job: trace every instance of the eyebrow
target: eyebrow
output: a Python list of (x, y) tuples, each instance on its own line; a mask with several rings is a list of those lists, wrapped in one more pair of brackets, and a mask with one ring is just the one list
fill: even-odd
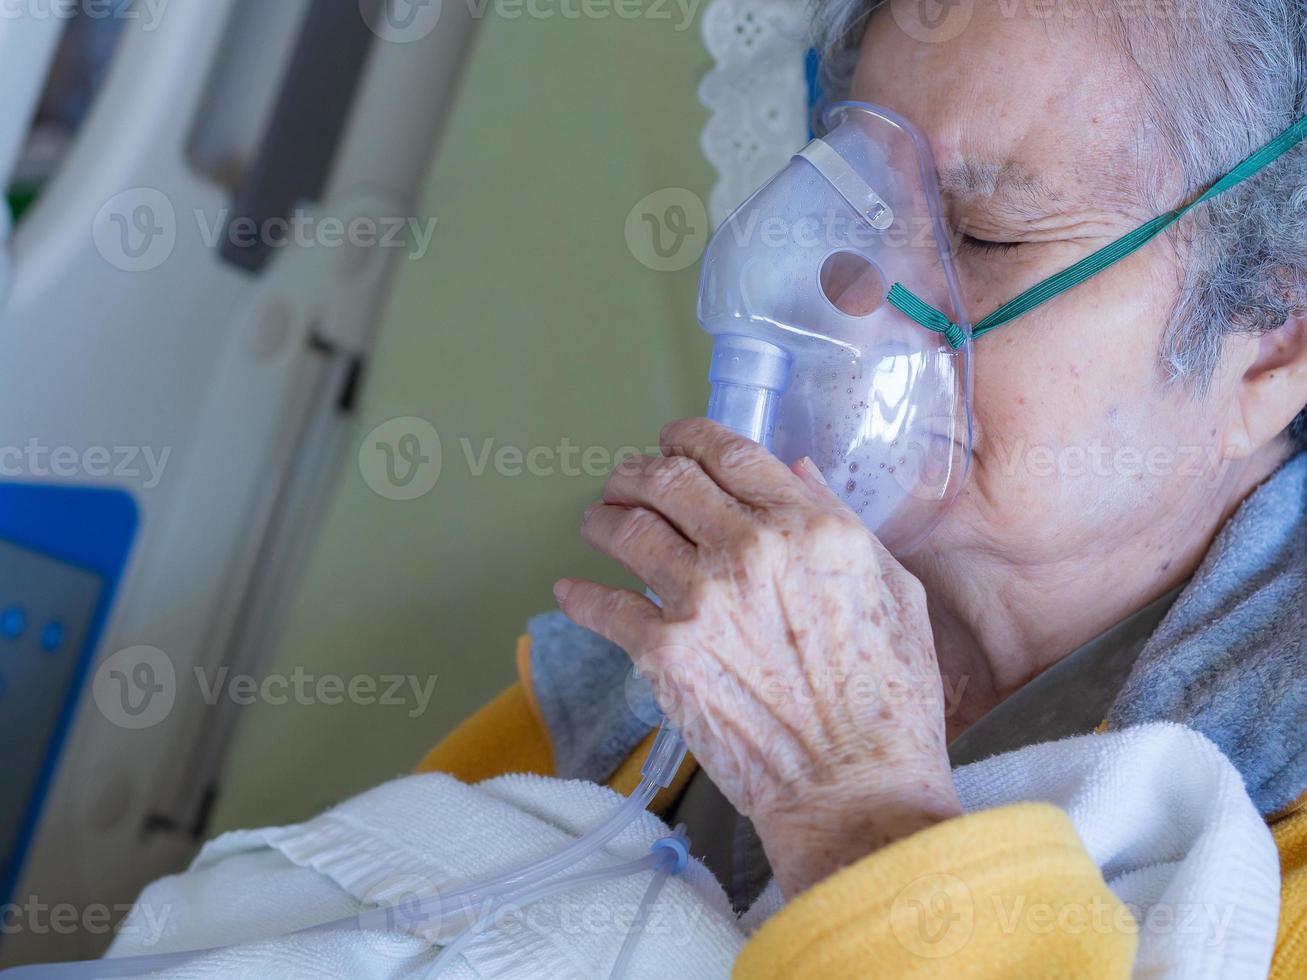
[(962, 202), (999, 198), (1008, 209), (1037, 216), (1046, 213), (1050, 207), (1065, 201), (1065, 197), (1041, 177), (1012, 162), (999, 164), (976, 161), (965, 161), (941, 169), (939, 173), (940, 185), (946, 194)]

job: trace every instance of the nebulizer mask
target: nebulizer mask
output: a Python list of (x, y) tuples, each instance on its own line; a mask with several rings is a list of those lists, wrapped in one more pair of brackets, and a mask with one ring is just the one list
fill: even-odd
[[(889, 109), (843, 101), (825, 111), (825, 135), (813, 140), (730, 216), (711, 239), (704, 256), (697, 314), (703, 327), (714, 336), (709, 417), (771, 448), (786, 463), (810, 456), (830, 485), (892, 551), (905, 550), (920, 541), (954, 498), (966, 476), (971, 444), (970, 329), (962, 302), (932, 156), (923, 134)], [(952, 329), (943, 333), (924, 328), (886, 300), (892, 284), (900, 285), (947, 314)]]
[(698, 308), (699, 321), (714, 338), (709, 416), (770, 448), (787, 463), (808, 455), (829, 484), (893, 553), (902, 553), (924, 538), (953, 501), (966, 477), (971, 451), (971, 341), (1025, 314), (1139, 250), (1196, 207), (1253, 176), (1307, 139), (1307, 118), (1299, 119), (1186, 203), (1165, 212), (1058, 273), (1035, 284), (971, 325), (963, 305), (932, 155), (924, 137), (911, 123), (887, 109), (862, 102), (833, 104), (822, 116), (825, 130), (729, 217), (710, 242), (704, 257)]
[[(1299, 120), (1184, 205), (1167, 211), (1059, 273), (1032, 286), (971, 326), (963, 307), (930, 150), (920, 131), (888, 109), (844, 101), (824, 113), (824, 132), (735, 211), (716, 232), (704, 256), (697, 315), (714, 339), (709, 417), (766, 446), (788, 461), (810, 456), (835, 490), (892, 551), (910, 548), (927, 534), (953, 500), (966, 476), (971, 448), (971, 340), (1011, 321), (1135, 252), (1192, 209), (1255, 174), (1307, 138), (1307, 119)], [(483, 880), (455, 885), (419, 900), (408, 914), (466, 923), (443, 947), (430, 972), (439, 974), (503, 910), (631, 874), (651, 874), (648, 888), (611, 967), (613, 977), (624, 974), (652, 904), (668, 877), (685, 868), (690, 850), (682, 828), (659, 840), (642, 858), (577, 872), (577, 865), (594, 856), (671, 784), (685, 756), (684, 742), (665, 721), (645, 762), (639, 786), (601, 823), (558, 852)], [(86, 963), (25, 966), (3, 972), (20, 980), (125, 976), (190, 964), (203, 950)], [(302, 931), (391, 928), (392, 909), (380, 908)]]

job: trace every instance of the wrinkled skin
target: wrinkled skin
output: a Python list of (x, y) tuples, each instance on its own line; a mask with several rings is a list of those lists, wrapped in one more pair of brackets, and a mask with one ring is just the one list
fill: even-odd
[[(662, 609), (642, 595), (568, 579), (556, 590), (564, 611), (578, 623), (608, 636), (628, 651), (700, 763), (739, 811), (755, 819), (782, 889), (794, 894), (841, 865), (851, 836), (873, 847), (960, 811), (945, 753), (944, 700), (922, 585), (883, 548), (805, 460), (791, 470), (763, 448), (705, 419), (671, 423), (662, 433), (663, 457), (638, 457), (622, 463), (609, 481), (602, 502), (587, 509), (581, 532), (590, 543), (619, 560), (656, 590)], [(826, 813), (869, 815), (854, 822), (824, 819)]]
[[(945, 741), (1063, 656), (1189, 577), (1228, 516), (1289, 454), (1284, 429), (1307, 399), (1307, 319), (1294, 318), (1264, 336), (1232, 335), (1205, 390), (1168, 381), (1159, 365), (1163, 338), (1178, 292), (1183, 258), (1171, 240), (1161, 240), (976, 343), (974, 456), (968, 484), (924, 546), (896, 562), (802, 465), (793, 471), (705, 422), (674, 423), (664, 434), (664, 460), (630, 463), (613, 476), (601, 505), (586, 514), (584, 537), (631, 569), (667, 602), (662, 612), (639, 593), (568, 579), (556, 588), (568, 616), (622, 645), (645, 671), (703, 767), (736, 807), (754, 819), (785, 894), (795, 893), (886, 843), (958, 813), (945, 754)], [(1026, 16), (1023, 5), (975, 4), (967, 28), (951, 39), (910, 36), (885, 5), (871, 17), (850, 96), (888, 106), (916, 122), (932, 145), (951, 222), (961, 232), (955, 253), (967, 306), (974, 319), (1192, 195), (1149, 132), (1143, 66), (1126, 57), (1103, 19)], [(910, 696), (892, 696), (887, 684), (902, 680)], [(1141, 462), (1160, 449), (1162, 466)], [(1094, 452), (1109, 465), (1083, 465)]]

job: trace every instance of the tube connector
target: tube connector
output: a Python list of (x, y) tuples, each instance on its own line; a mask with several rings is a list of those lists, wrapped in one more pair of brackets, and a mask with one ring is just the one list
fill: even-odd
[(708, 409), (708, 417), (769, 449), (772, 445), (778, 408), (782, 397), (789, 385), (793, 359), (784, 348), (760, 339), (736, 334), (716, 335), (708, 379), (712, 386)]
[(673, 876), (679, 875), (689, 863), (689, 845), (685, 824), (680, 824), (675, 829), (672, 835), (665, 836), (653, 842), (650, 847), (651, 853), (664, 852), (672, 862), (668, 873)]
[(659, 728), (652, 747), (642, 766), (641, 772), (643, 779), (651, 781), (664, 788), (670, 786), (685, 757), (686, 751), (685, 743), (676, 729), (666, 718)]

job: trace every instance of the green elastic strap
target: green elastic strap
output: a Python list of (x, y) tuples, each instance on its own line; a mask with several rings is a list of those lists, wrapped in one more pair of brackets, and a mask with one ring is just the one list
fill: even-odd
[[(972, 337), (978, 337), (1005, 324), (1077, 285), (1138, 250), (1192, 209), (1243, 181), (1275, 161), (1307, 137), (1307, 117), (1304, 117), (1241, 162), (1188, 205), (1164, 213), (1057, 274), (1042, 281), (1001, 306), (973, 326)], [(945, 335), (951, 347), (957, 349), (965, 343), (965, 333), (945, 315), (896, 282), (888, 292), (887, 301), (911, 319), (930, 330)]]

